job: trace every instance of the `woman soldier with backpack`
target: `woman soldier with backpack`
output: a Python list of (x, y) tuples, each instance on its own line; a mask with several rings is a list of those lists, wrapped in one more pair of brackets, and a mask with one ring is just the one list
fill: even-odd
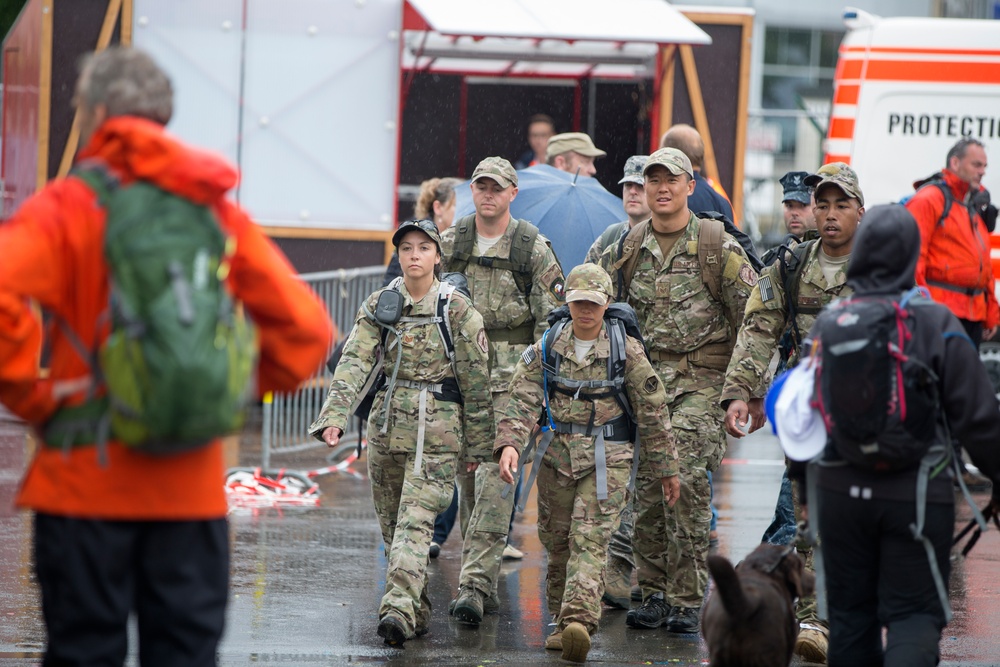
[(336, 447), (352, 412), (365, 396), (370, 375), (382, 373), (368, 421), (368, 465), (374, 504), (384, 540), (388, 564), (385, 593), (380, 604), (378, 634), (394, 646), (428, 633), (432, 605), (426, 593), (426, 565), (436, 515), (449, 506), (458, 465), (473, 468), (487, 458), (494, 433), (493, 409), (489, 391), (488, 348), (482, 319), (467, 296), (447, 282), (439, 281), (441, 260), (440, 235), (432, 220), (414, 220), (402, 224), (392, 237), (404, 275), (371, 295), (362, 305), (335, 371), (328, 397), (309, 433)]
[(582, 264), (571, 271), (565, 283), (567, 306), (553, 311), (548, 332), (522, 354), (511, 381), (509, 402), (499, 426), (493, 454), (504, 482), (515, 484), (522, 447), (541, 415), (542, 430), (525, 496), (537, 474), (539, 486), (538, 505), (538, 534), (548, 554), (546, 589), (548, 610), (558, 626), (545, 642), (545, 649), (562, 651), (563, 659), (583, 663), (591, 647), (590, 636), (599, 624), (604, 583), (603, 578), (610, 538), (626, 502), (634, 458), (635, 435), (641, 436), (642, 454), (662, 481), (665, 500), (672, 507), (680, 492), (677, 456), (666, 410), (665, 390), (646, 357), (642, 341), (627, 335), (625, 320), (636, 316), (629, 306), (616, 303), (608, 314), (612, 283), (607, 273), (595, 264)]

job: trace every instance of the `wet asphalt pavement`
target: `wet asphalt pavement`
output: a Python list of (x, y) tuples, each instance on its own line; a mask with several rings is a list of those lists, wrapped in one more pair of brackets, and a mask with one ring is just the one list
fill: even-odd
[[(446, 608), (458, 585), (461, 545), (457, 527), (437, 558), (430, 561), (430, 595), (434, 608), (430, 634), (399, 649), (386, 647), (376, 633), (378, 600), (384, 585), (385, 559), (362, 460), (350, 473), (329, 474), (319, 478), (323, 494), (319, 508), (236, 509), (231, 515), (232, 555), (231, 600), (219, 664), (229, 666), (263, 663), (287, 665), (334, 665), (353, 664), (490, 666), (564, 664), (557, 653), (542, 649), (551, 621), (543, 603), (544, 552), (537, 538), (534, 493), (527, 509), (515, 524), (514, 541), (526, 554), (524, 560), (504, 563), (500, 583), (501, 613), (486, 617), (477, 630), (449, 619)], [(27, 449), (23, 429), (14, 423), (0, 422), (0, 667), (39, 665), (45, 638), (39, 614), (37, 591), (31, 578), (30, 516), (11, 510), (11, 499), (24, 466)], [(772, 436), (761, 432), (733, 445), (715, 480), (716, 504), (719, 510), (720, 553), (736, 561), (753, 549), (770, 519), (782, 470), (780, 449)], [(951, 583), (955, 621), (947, 627), (941, 644), (945, 665), (1000, 665), (1000, 534), (991, 529), (965, 561), (956, 564)], [(664, 630), (635, 631), (624, 627), (625, 611), (606, 609), (588, 662), (605, 665), (706, 665), (708, 652), (699, 636), (672, 635)], [(300, 469), (322, 467), (324, 451), (314, 450), (277, 463)], [(967, 521), (968, 508), (959, 503), (960, 525)]]

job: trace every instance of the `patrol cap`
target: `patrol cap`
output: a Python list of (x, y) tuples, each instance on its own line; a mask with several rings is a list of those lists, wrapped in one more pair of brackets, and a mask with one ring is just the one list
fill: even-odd
[(807, 205), (811, 204), (811, 194), (809, 186), (805, 182), (805, 178), (809, 176), (809, 172), (799, 171), (790, 171), (780, 178), (779, 181), (783, 189), (783, 194), (782, 203), (789, 201), (795, 201)]
[(644, 177), (651, 168), (657, 165), (664, 167), (673, 174), (678, 175), (685, 173), (691, 178), (694, 179), (693, 169), (690, 160), (687, 155), (678, 149), (669, 147), (660, 149), (651, 154), (642, 171)]
[(436, 243), (439, 254), (442, 254), (440, 234), (435, 223), (431, 220), (427, 219), (414, 219), (402, 223), (394, 233), (392, 237), (392, 244), (397, 250), (402, 239), (407, 233), (418, 229), (429, 237)]
[(641, 185), (644, 185), (643, 173), (643, 169), (649, 157), (648, 155), (633, 155), (625, 162), (623, 178), (617, 184), (633, 183)]
[(827, 184), (834, 184), (850, 197), (857, 199), (860, 205), (864, 207), (864, 200), (862, 192), (859, 186), (857, 174), (850, 166), (843, 162), (834, 162), (823, 165), (817, 172), (806, 177), (803, 182), (816, 192), (823, 186)]
[(494, 156), (483, 159), (477, 166), (472, 175), (471, 182), (475, 182), (483, 178), (488, 178), (497, 182), (501, 187), (506, 188), (512, 185), (516, 187), (518, 184), (518, 179), (516, 171), (509, 161), (501, 157)]
[(602, 306), (608, 303), (613, 289), (611, 279), (607, 272), (597, 264), (586, 263), (577, 266), (570, 272), (565, 281), (565, 294), (567, 302), (582, 301), (588, 301)]
[(596, 148), (590, 136), (585, 133), (575, 132), (554, 135), (549, 138), (546, 150), (546, 159), (548, 160), (558, 155), (571, 151), (590, 157), (601, 157), (606, 155), (605, 151)]

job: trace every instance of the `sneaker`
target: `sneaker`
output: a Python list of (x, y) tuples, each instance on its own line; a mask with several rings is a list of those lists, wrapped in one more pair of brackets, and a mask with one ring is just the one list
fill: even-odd
[(628, 610), (630, 606), (632, 565), (623, 559), (614, 556), (605, 571), (605, 586), (602, 601), (612, 607)]
[(669, 617), (666, 622), (668, 631), (681, 634), (693, 634), (698, 633), (699, 629), (700, 608), (674, 607), (671, 612)]
[(506, 561), (509, 560), (521, 560), (524, 556), (524, 552), (523, 552), (512, 545), (508, 543), (503, 550), (502, 559)]
[(458, 621), (476, 626), (482, 622), (483, 614), (483, 595), (476, 589), (472, 587), (462, 587), (456, 600), (453, 614)]
[(657, 593), (647, 598), (639, 607), (629, 610), (626, 619), (626, 626), (637, 629), (651, 629), (658, 628), (666, 622), (671, 613), (671, 607), (663, 600), (662, 593)]
[(439, 556), (441, 549), (441, 545), (435, 542), (432, 542), (429, 549), (429, 554), (430, 558), (436, 558)]
[(393, 646), (402, 646), (407, 638), (406, 627), (404, 621), (396, 614), (392, 613), (388, 613), (380, 619), (377, 630), (378, 635), (384, 639), (385, 644)]
[(576, 621), (568, 624), (562, 632), (561, 642), (562, 646), (562, 659), (572, 662), (579, 663), (584, 663), (591, 647), (591, 642), (589, 634), (585, 627)]
[(562, 630), (556, 629), (546, 638), (544, 646), (545, 650), (562, 651), (563, 646), (562, 641)]
[(828, 642), (827, 630), (820, 626), (812, 624), (802, 624), (794, 648), (794, 653), (801, 657), (803, 661), (820, 664), (826, 664), (827, 660)]

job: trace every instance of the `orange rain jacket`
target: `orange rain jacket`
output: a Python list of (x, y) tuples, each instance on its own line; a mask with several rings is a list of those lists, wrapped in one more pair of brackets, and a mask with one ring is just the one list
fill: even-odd
[[(946, 168), (941, 172), (955, 199), (943, 224), (938, 224), (944, 209), (945, 197), (938, 188), (930, 186), (921, 188), (905, 205), (918, 222), (921, 238), (921, 250), (916, 272), (916, 283), (928, 287), (934, 300), (947, 306), (957, 318), (983, 323), (985, 330), (1000, 324), (1000, 311), (994, 291), (989, 232), (978, 214), (973, 215), (971, 222), (969, 210), (965, 205), (970, 185)], [(950, 285), (950, 289), (939, 285)]]
[[(95, 349), (107, 335), (107, 326), (96, 325), (108, 304), (108, 271), (103, 252), (105, 216), (92, 191), (77, 177), (54, 180), (22, 205), (0, 229), (0, 401), (38, 430), (62, 405), (82, 402), (91, 370), (58, 327), (49, 325), (44, 333), (49, 352), (49, 372), (44, 378), (38, 370), (44, 327), (30, 299), (70, 327), (89, 349)], [(238, 172), (219, 156), (183, 145), (155, 123), (134, 117), (115, 117), (104, 123), (77, 157), (102, 159), (124, 184), (139, 178), (214, 209), (224, 230), (236, 240), (228, 284), (259, 329), (260, 353), (258, 391), (293, 390), (322, 364), (335, 330), (321, 301), (296, 277), (290, 263), (239, 207), (224, 197), (237, 182)], [(201, 520), (225, 517), (224, 466), (221, 442), (178, 455), (156, 457), (135, 452), (112, 440), (107, 446), (107, 465), (99, 464), (97, 446), (76, 447), (68, 451), (39, 444), (16, 500), (18, 506), (56, 515), (109, 520)]]

